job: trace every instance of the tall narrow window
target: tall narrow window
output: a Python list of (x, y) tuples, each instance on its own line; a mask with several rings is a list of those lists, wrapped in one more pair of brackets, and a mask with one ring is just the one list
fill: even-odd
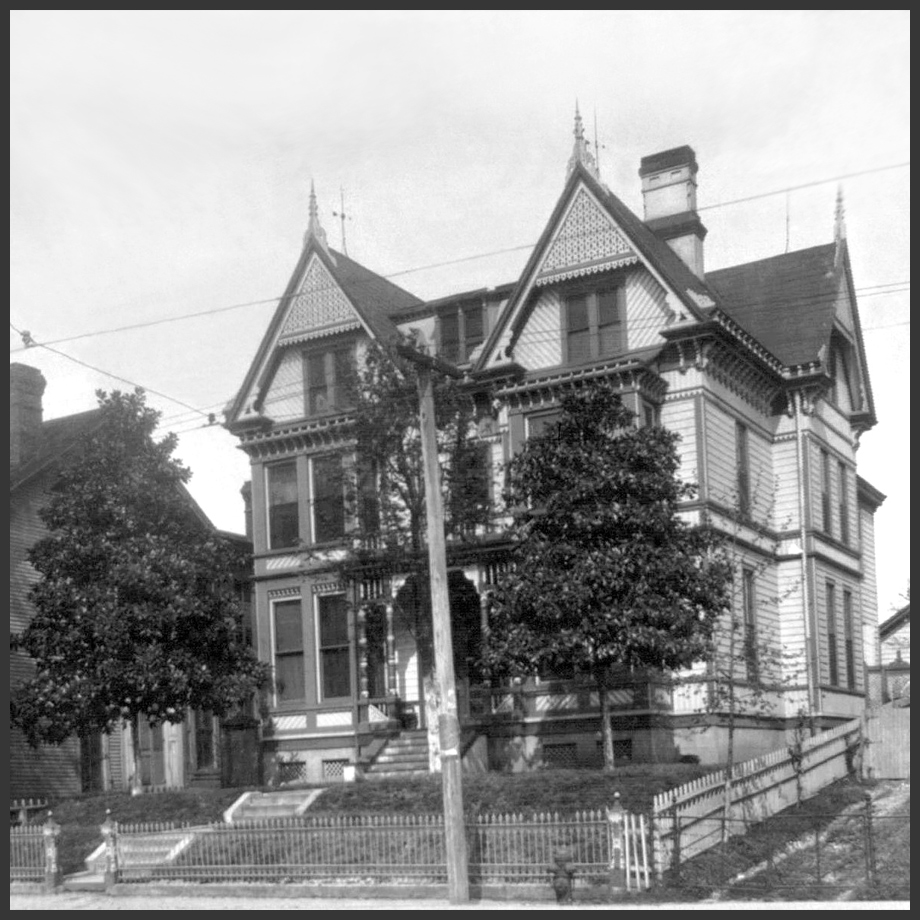
[(844, 463), (840, 462), (838, 468), (839, 509), (840, 535), (841, 542), (848, 545), (850, 541), (849, 513), (848, 494), (848, 480), (847, 469)]
[(356, 497), (357, 505), (356, 512), (361, 535), (365, 537), (377, 534), (380, 528), (380, 510), (378, 472), (377, 463), (371, 459), (360, 458), (356, 465)]
[(755, 572), (751, 569), (744, 568), (742, 572), (743, 641), (743, 651), (748, 680), (755, 683), (759, 678), (759, 663), (757, 646), (756, 599)]
[(341, 539), (345, 532), (345, 516), (344, 483), (341, 455), (331, 455), (311, 459), (312, 481), (313, 543), (322, 543)]
[(450, 533), (457, 535), (467, 535), (475, 532), (477, 526), (487, 524), (489, 515), (491, 494), (491, 451), (488, 443), (470, 442), (455, 456), (453, 465), (448, 474), (451, 486), (448, 507)]
[(350, 647), (348, 637), (347, 608), (344, 594), (331, 594), (317, 596), (317, 612), (319, 639), (319, 674), (321, 695), (323, 699), (346, 697), (351, 695)]
[(594, 292), (575, 293), (565, 296), (566, 359), (568, 363), (576, 363), (618, 354), (626, 349), (624, 326), (624, 293), (622, 287), (618, 286)]
[(837, 618), (835, 585), (830, 582), (826, 582), (826, 606), (828, 646), (828, 658), (829, 680), (830, 686), (838, 686), (839, 682)]
[(748, 427), (739, 421), (736, 425), (736, 459), (738, 512), (745, 517), (751, 512), (749, 442)]
[(300, 539), (298, 489), (296, 462), (292, 460), (271, 465), (266, 468), (267, 483), (269, 547), (274, 549), (296, 546)]
[(853, 610), (852, 595), (850, 591), (844, 590), (843, 595), (843, 622), (845, 650), (846, 684), (849, 690), (855, 690), (856, 686), (855, 653), (854, 645)]
[(348, 383), (352, 370), (352, 353), (350, 347), (341, 347), (322, 351), (312, 351), (304, 354), (305, 412), (309, 416), (318, 415), (347, 408)]
[(827, 451), (821, 450), (820, 466), (821, 510), (821, 528), (826, 534), (830, 534), (832, 525), (831, 518), (830, 470), (830, 459)]
[(280, 703), (305, 699), (304, 652), (301, 602), (298, 600), (280, 601), (274, 604), (275, 655), (275, 677), (277, 698)]

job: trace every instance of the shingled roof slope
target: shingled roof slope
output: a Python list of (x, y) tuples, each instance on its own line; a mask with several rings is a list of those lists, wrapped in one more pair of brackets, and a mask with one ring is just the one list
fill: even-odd
[(99, 408), (43, 422), (37, 452), (26, 462), (10, 469), (10, 486), (11, 492), (33, 478), (37, 474), (60, 458), (81, 440), (90, 435), (98, 428), (102, 420), (102, 412)]
[(829, 342), (840, 282), (835, 266), (836, 246), (832, 243), (707, 273), (707, 282), (715, 292), (724, 311), (788, 367), (816, 361), (821, 347)]
[(334, 261), (333, 272), (345, 292), (358, 308), (368, 313), (381, 311), (387, 316), (423, 305), (422, 300), (394, 283), (370, 270), (341, 253), (330, 249), (330, 254)]

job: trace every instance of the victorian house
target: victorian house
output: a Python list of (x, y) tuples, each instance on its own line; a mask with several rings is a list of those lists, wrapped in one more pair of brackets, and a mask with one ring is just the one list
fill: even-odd
[[(726, 734), (716, 686), (728, 673), (737, 690), (736, 754), (747, 757), (785, 744), (797, 721), (826, 726), (859, 714), (866, 696), (863, 632), (877, 621), (872, 515), (884, 497), (856, 473), (856, 446), (875, 419), (840, 204), (828, 244), (708, 273), (704, 269), (704, 228), (696, 209), (698, 163), (689, 146), (644, 157), (639, 167), (645, 214), (636, 216), (603, 184), (576, 116), (575, 141), (563, 189), (521, 275), (496, 288), (465, 291), (427, 303), (328, 246), (311, 189), (308, 229), (290, 280), (241, 388), (226, 410), (226, 423), (252, 461), (251, 516), (255, 552), (254, 605), (258, 654), (274, 668), (275, 682), (265, 702), (261, 752), (269, 779), (334, 779), (356, 766), (370, 767), (426, 721), (417, 643), (398, 615), (401, 593), (412, 587), (401, 577), (346, 584), (338, 573), (354, 524), (344, 485), (357, 465), (342, 384), (349, 361), (360, 360), (369, 339), (387, 343), (403, 331), (461, 369), (481, 411), (475, 427), (488, 489), (498, 505), (505, 461), (527, 440), (553, 424), (562, 392), (600, 378), (613, 383), (640, 425), (661, 425), (680, 433), (681, 476), (698, 484), (698, 496), (683, 509), (689, 520), (706, 517), (725, 531), (736, 567), (734, 598), (716, 658), (683, 675), (627, 673), (611, 691), (617, 757), (639, 761), (693, 756), (712, 763), (724, 756)], [(510, 686), (481, 686), (460, 667), (459, 692), (465, 764), (498, 769), (599, 763), (599, 699), (577, 676), (547, 674)], [(448, 547), (452, 621), (471, 658), (488, 616), (488, 591), (510, 556), (500, 528), (471, 547)]]
[[(21, 731), (11, 727), (10, 768), (10, 798), (56, 798), (87, 792), (130, 789), (135, 773), (142, 788), (231, 785), (258, 782), (255, 719), (245, 712), (223, 721), (202, 710), (189, 711), (183, 723), (152, 727), (142, 720), (138, 726), (140, 762), (135, 764), (130, 726), (119, 726), (110, 733), (70, 738), (62, 744), (30, 747)], [(23, 631), (35, 613), (28, 594), (39, 576), (29, 561), (29, 549), (48, 532), (40, 515), (62, 468), (80, 453), (81, 446), (98, 434), (102, 421), (100, 409), (52, 419), (43, 419), (43, 398), (46, 382), (39, 369), (16, 362), (10, 365), (10, 635)], [(10, 651), (10, 689), (33, 674), (34, 663), (21, 651)], [(206, 531), (214, 531), (213, 525), (184, 486), (180, 489), (190, 517)], [(240, 573), (237, 585), (244, 622), (249, 623), (249, 573)], [(222, 534), (248, 552), (249, 541), (240, 535)]]

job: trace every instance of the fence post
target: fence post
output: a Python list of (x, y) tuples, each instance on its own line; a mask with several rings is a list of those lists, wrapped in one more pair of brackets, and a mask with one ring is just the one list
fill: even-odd
[(104, 886), (108, 891), (117, 881), (118, 868), (117, 863), (117, 848), (116, 844), (117, 828), (117, 822), (112, 820), (110, 809), (106, 809), (106, 818), (100, 829), (102, 834), (105, 850)]
[(874, 843), (874, 835), (872, 805), (872, 801), (870, 793), (866, 792), (864, 796), (864, 820), (865, 850), (867, 883), (871, 886), (876, 885), (876, 865)]
[(681, 846), (681, 838), (680, 819), (678, 814), (677, 799), (676, 791), (672, 795), (671, 817), (672, 821), (672, 833), (673, 839), (671, 857), (671, 866), (674, 882), (679, 882), (680, 878)]
[(45, 877), (44, 882), (46, 890), (52, 890), (59, 886), (62, 880), (57, 853), (57, 839), (62, 829), (54, 819), (50, 810), (42, 831), (44, 843), (45, 865)]
[(629, 868), (626, 862), (627, 854), (624, 850), (625, 826), (625, 814), (620, 799), (620, 795), (618, 791), (614, 796), (614, 805), (606, 810), (608, 825), (610, 853), (610, 861), (609, 866), (611, 888), (615, 891), (628, 887), (628, 874)]

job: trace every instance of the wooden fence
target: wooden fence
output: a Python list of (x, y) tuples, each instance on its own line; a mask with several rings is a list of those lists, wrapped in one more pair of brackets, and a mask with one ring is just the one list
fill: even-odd
[(810, 738), (800, 743), (736, 765), (730, 782), (724, 769), (656, 796), (652, 808), (654, 863), (656, 875), (721, 843), (726, 836), (745, 832), (746, 828), (814, 795), (831, 783), (846, 776), (853, 769), (854, 759), (863, 741), (861, 719), (856, 719)]

